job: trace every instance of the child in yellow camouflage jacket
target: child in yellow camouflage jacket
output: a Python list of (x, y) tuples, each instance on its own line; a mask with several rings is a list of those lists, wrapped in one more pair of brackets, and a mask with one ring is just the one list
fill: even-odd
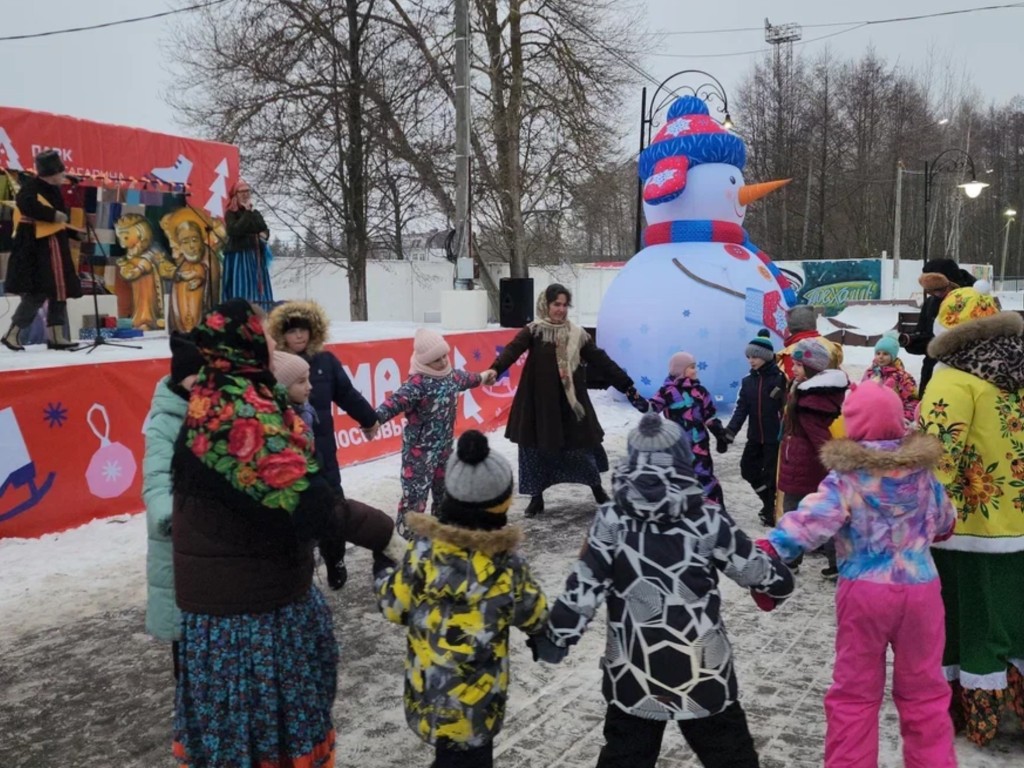
[(438, 518), (411, 512), (406, 521), (415, 538), (398, 567), (378, 557), (375, 562), (375, 583), (381, 611), (388, 620), (408, 627), (405, 692), (404, 697), (408, 725), (425, 741), (435, 747), (435, 768), (492, 768), (494, 738), (502, 729), (509, 677), (509, 630), (514, 625), (530, 635), (543, 632), (548, 612), (546, 596), (515, 548), (521, 540), (521, 530), (506, 526), (512, 491), (512, 468), (503, 457), (490, 451), (485, 435), (471, 429), (459, 438), (456, 454), (449, 459), (445, 479), (445, 496)]

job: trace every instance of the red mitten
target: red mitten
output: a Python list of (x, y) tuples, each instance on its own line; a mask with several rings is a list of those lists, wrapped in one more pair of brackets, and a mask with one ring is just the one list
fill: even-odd
[(759, 609), (766, 612), (772, 611), (777, 605), (776, 601), (770, 596), (766, 594), (758, 592), (751, 588), (751, 594)]
[(940, 542), (945, 541), (949, 539), (953, 536), (955, 529), (955, 522), (954, 525), (949, 528), (949, 530), (941, 534), (937, 534), (933, 539), (933, 542)]
[(781, 558), (777, 551), (768, 539), (758, 539), (754, 542), (756, 547), (770, 556), (781, 560)]

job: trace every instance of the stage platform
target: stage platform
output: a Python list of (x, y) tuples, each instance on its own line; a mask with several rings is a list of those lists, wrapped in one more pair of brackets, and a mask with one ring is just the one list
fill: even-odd
[[(151, 333), (136, 341), (138, 350), (103, 345), (94, 351), (59, 352), (37, 345), (17, 354), (0, 348), (0, 537), (33, 537), (68, 529), (96, 518), (141, 511), (142, 462), (144, 451), (143, 430), (155, 384), (169, 372), (167, 335)], [(332, 323), (328, 349), (340, 358), (357, 388), (377, 407), (407, 376), (414, 332), (422, 323)], [(464, 394), (456, 430), (475, 428), (492, 431), (504, 424), (521, 368), (516, 366), (492, 387), (481, 387)], [(402, 418), (384, 426), (373, 441), (366, 441), (354, 420), (335, 411), (335, 438), (341, 466), (356, 464), (401, 450)], [(451, 346), (454, 366), (482, 372), (516, 331), (495, 326), (481, 331), (444, 333)]]

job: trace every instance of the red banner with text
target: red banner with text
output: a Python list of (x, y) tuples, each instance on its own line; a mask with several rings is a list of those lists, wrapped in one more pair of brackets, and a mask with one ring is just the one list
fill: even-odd
[(233, 145), (154, 132), (141, 129), (90, 121), (67, 116), (0, 106), (0, 169), (32, 170), (34, 155), (50, 148), (59, 152), (68, 173), (90, 179), (126, 184), (160, 181), (168, 184), (188, 186), (194, 194), (192, 205), (205, 208), (213, 217), (222, 217), (228, 194), (239, 173), (239, 149)]
[[(141, 489), (145, 423), (155, 385), (168, 371), (167, 358), (137, 361), (101, 363), (0, 373), (0, 538), (37, 536), (66, 530), (97, 518), (142, 511)], [(327, 345), (339, 358), (357, 387), (375, 408), (406, 379), (412, 350), (412, 339), (389, 340)], [(472, 428), (493, 432), (505, 423), (521, 370), (522, 360), (492, 386), (475, 388), (462, 394), (455, 433)], [(366, 441), (355, 421), (334, 409), (336, 447), (342, 467), (400, 451), (403, 420), (401, 416), (384, 426), (372, 441)], [(514, 333), (513, 329), (445, 334), (452, 348), (453, 366), (476, 372), (483, 371)]]

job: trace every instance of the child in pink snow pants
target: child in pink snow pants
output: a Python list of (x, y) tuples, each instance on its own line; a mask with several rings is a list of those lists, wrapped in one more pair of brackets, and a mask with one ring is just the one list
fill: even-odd
[(905, 435), (902, 401), (893, 391), (869, 380), (855, 387), (845, 400), (843, 411), (848, 439), (832, 440), (820, 452), (829, 473), (815, 492), (804, 498), (797, 509), (788, 513), (759, 545), (787, 561), (835, 536), (838, 565), (836, 656), (831, 686), (825, 697), (826, 723), (825, 768), (877, 768), (879, 745), (879, 714), (885, 687), (886, 650), (891, 645), (894, 655), (893, 698), (899, 714), (906, 768), (951, 768), (956, 765), (952, 722), (949, 715), (950, 689), (942, 672), (942, 654), (945, 641), (944, 613), (937, 573), (930, 551), (932, 542), (950, 536), (956, 515), (943, 487), (931, 471), (943, 454), (938, 439), (924, 434)]

